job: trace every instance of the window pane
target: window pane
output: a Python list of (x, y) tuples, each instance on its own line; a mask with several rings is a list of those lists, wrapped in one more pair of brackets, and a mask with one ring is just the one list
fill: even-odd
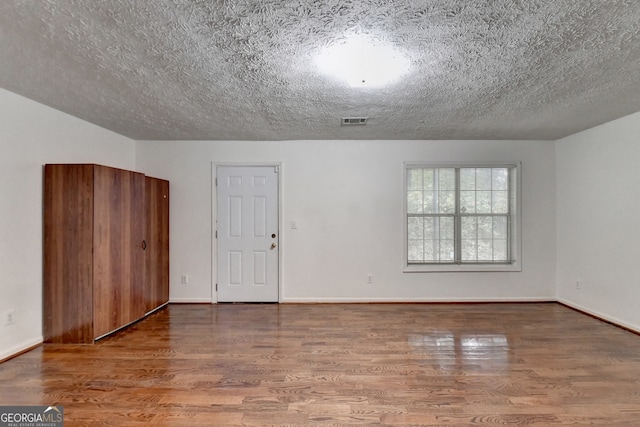
[(408, 262), (420, 262), (424, 261), (423, 253), (424, 251), (424, 244), (423, 240), (408, 240)]
[(462, 226), (461, 235), (462, 240), (475, 240), (477, 237), (477, 217), (461, 217), (461, 228)]
[(492, 217), (478, 217), (478, 239), (493, 239), (493, 224)]
[(477, 261), (477, 240), (465, 240), (463, 239), (461, 243), (463, 248), (461, 250), (462, 254), (462, 261)]
[(491, 190), (492, 182), (492, 169), (484, 168), (476, 168), (476, 190)]
[(438, 194), (438, 213), (455, 213), (455, 191), (440, 191)]
[(493, 261), (508, 261), (507, 250), (507, 240), (493, 240)]
[(504, 214), (508, 213), (508, 191), (492, 191), (492, 212), (495, 213), (504, 213)]
[(478, 261), (493, 261), (492, 244), (492, 240), (484, 239), (479, 239), (477, 244), (478, 246)]
[(493, 168), (492, 171), (492, 190), (496, 190), (507, 191), (508, 189), (508, 168)]
[(424, 213), (428, 213), (430, 214), (437, 213), (437, 206), (436, 201), (437, 199), (435, 195), (436, 193), (432, 191), (426, 191), (422, 194), (424, 194), (423, 207)]
[(420, 239), (421, 241), (424, 237), (423, 228), (423, 218), (410, 217), (408, 220), (408, 236), (410, 240), (415, 240)]
[(476, 213), (491, 213), (491, 204), (492, 206), (491, 197), (491, 191), (476, 191)]
[(510, 206), (510, 211), (509, 211), (512, 215), (517, 213), (517, 197), (516, 193), (517, 187), (517, 178), (515, 169), (511, 171), (509, 175), (510, 185), (509, 191), (510, 189), (509, 200)]
[(440, 239), (444, 239), (453, 240), (454, 238), (454, 219), (451, 217), (444, 217), (440, 219)]
[(438, 260), (437, 256), (438, 252), (438, 240), (424, 240), (424, 260), (433, 262)]
[(506, 241), (507, 235), (507, 218), (501, 216), (493, 218), (493, 239), (505, 239)]
[(455, 190), (455, 168), (439, 168), (438, 171), (438, 190)]
[(437, 235), (435, 227), (435, 224), (436, 218), (433, 218), (429, 217), (427, 218), (423, 218), (424, 222), (423, 221), (424, 227), (424, 239), (436, 239)]
[(461, 203), (460, 211), (463, 213), (476, 213), (475, 206), (475, 191), (460, 191), (460, 205)]
[(454, 258), (454, 252), (455, 220), (453, 216), (446, 217), (409, 217), (407, 226), (408, 232), (408, 262), (452, 262)]
[(434, 178), (436, 170), (437, 169), (428, 168), (430, 169), (424, 169), (423, 171), (424, 175), (423, 188), (426, 190), (434, 190)]
[(407, 169), (407, 190), (423, 190), (423, 169)]
[(475, 168), (460, 168), (460, 190), (475, 190)]
[(440, 240), (440, 261), (454, 261), (454, 244), (453, 240)]
[(407, 196), (407, 213), (412, 214), (416, 214), (423, 213), (423, 191), (408, 191)]

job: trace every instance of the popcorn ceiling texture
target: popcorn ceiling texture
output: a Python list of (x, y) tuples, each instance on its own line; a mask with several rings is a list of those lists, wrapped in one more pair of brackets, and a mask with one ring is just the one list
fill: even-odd
[[(640, 110), (640, 0), (236, 0), (1, 0), (0, 5), (0, 86), (121, 134), (140, 140), (425, 139), (556, 139)], [(412, 62), (412, 70), (400, 82), (382, 89), (353, 88), (317, 73), (313, 59), (325, 47), (357, 33), (400, 47)], [(368, 126), (340, 127), (340, 117), (369, 116)]]

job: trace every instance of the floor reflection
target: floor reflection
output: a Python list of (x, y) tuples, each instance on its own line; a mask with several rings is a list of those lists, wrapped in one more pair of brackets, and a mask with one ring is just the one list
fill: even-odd
[(463, 334), (459, 335), (446, 331), (436, 331), (426, 334), (414, 334), (408, 336), (408, 343), (413, 352), (422, 354), (430, 361), (441, 369), (467, 369), (475, 365), (481, 365), (482, 369), (492, 368), (501, 369), (509, 366), (511, 353), (508, 338), (503, 334)]

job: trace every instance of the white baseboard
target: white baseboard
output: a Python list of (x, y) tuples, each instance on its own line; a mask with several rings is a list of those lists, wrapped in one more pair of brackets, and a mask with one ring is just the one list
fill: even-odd
[(294, 298), (282, 298), (281, 303), (487, 303), (530, 302), (556, 302), (556, 299), (551, 297), (538, 297), (496, 298), (360, 298), (356, 297), (352, 298)]
[(211, 304), (212, 300), (209, 298), (174, 298), (170, 299), (169, 303), (180, 303), (184, 304), (193, 303), (206, 303)]
[(569, 301), (558, 297), (557, 302), (577, 310), (591, 315), (601, 319), (632, 331), (636, 333), (640, 334), (640, 326), (629, 323), (613, 316), (608, 315), (600, 312)]
[(30, 340), (13, 347), (0, 353), (0, 361), (10, 358), (43, 343), (43, 337), (38, 337), (40, 338)]

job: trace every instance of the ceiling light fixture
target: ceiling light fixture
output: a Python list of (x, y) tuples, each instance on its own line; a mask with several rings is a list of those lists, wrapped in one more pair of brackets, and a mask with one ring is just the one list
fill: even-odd
[(350, 36), (341, 42), (326, 48), (316, 59), (316, 64), (322, 73), (347, 82), (352, 87), (383, 87), (396, 81), (408, 72), (410, 68), (410, 61), (403, 53), (391, 45), (363, 36)]

